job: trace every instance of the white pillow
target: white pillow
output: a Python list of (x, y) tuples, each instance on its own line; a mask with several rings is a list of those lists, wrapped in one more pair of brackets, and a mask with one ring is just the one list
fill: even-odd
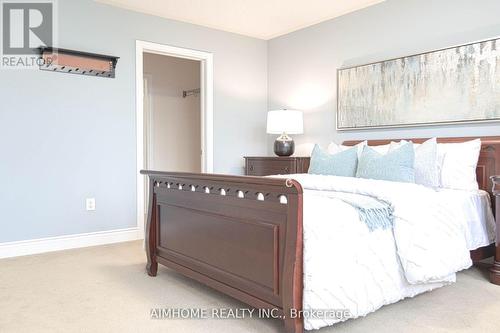
[(304, 144), (299, 144), (295, 146), (295, 149), (294, 156), (310, 156), (312, 155), (312, 151), (315, 145), (314, 143), (302, 143)]
[(467, 190), (478, 190), (479, 187), (477, 181), (476, 174), (476, 170), (481, 148), (481, 139), (475, 139), (475, 140), (459, 143), (448, 143), (438, 144), (438, 165), (440, 168), (440, 186), (444, 188)]
[[(394, 144), (398, 145), (397, 144), (396, 142), (391, 142), (388, 144), (384, 145), (368, 146), (377, 152), (378, 153), (384, 155), (388, 153), (392, 145)], [(398, 146), (399, 148), (399, 145)]]
[[(330, 154), (335, 154), (344, 151), (353, 147), (354, 146), (350, 146), (340, 145), (333, 142), (331, 142), (328, 147), (328, 149), (327, 149)], [(355, 145), (358, 149), (357, 154), (358, 152), (358, 158), (359, 158), (363, 150), (363, 147), (368, 144), (366, 140)]]
[[(432, 138), (421, 144), (414, 144), (415, 158), (414, 166), (415, 170), (415, 183), (430, 187), (440, 187), (439, 176), (438, 159), (437, 146), (437, 142), (436, 138)], [(391, 142), (391, 146), (390, 151), (398, 147), (402, 144), (408, 143), (409, 142), (401, 139), (400, 143)]]

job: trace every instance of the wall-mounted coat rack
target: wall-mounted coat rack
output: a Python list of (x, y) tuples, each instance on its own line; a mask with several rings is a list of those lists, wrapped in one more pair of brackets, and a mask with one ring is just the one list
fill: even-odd
[(41, 47), (40, 50), (42, 60), (40, 66), (41, 70), (85, 75), (114, 78), (116, 65), (119, 58), (117, 57), (71, 50), (48, 47)]

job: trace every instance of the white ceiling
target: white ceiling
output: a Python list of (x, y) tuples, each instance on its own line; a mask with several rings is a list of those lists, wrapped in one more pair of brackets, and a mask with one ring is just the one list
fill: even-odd
[(158, 16), (240, 34), (267, 40), (299, 29), (379, 3), (386, 0), (95, 0), (99, 2)]

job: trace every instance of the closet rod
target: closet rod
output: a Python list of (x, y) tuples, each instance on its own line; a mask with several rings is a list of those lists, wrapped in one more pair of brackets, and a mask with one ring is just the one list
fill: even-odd
[(200, 88), (196, 88), (198, 89), (184, 90), (183, 93), (183, 98), (185, 98), (192, 95), (196, 95), (200, 93)]

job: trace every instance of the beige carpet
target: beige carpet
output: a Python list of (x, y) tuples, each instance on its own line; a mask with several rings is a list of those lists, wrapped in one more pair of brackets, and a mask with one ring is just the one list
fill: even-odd
[[(0, 332), (207, 332), (281, 332), (280, 321), (250, 318), (227, 320), (204, 319), (196, 320), (150, 320), (150, 309), (154, 307), (182, 308), (189, 307), (199, 308), (240, 307), (245, 306), (234, 300), (160, 266), (158, 276), (154, 278), (148, 277), (144, 270), (145, 258), (141, 241), (66, 251), (24, 257), (0, 260)], [(500, 287), (489, 283), (483, 271), (474, 268), (459, 274), (457, 283), (383, 308), (373, 314), (317, 331), (318, 333), (337, 332), (500, 332)]]

